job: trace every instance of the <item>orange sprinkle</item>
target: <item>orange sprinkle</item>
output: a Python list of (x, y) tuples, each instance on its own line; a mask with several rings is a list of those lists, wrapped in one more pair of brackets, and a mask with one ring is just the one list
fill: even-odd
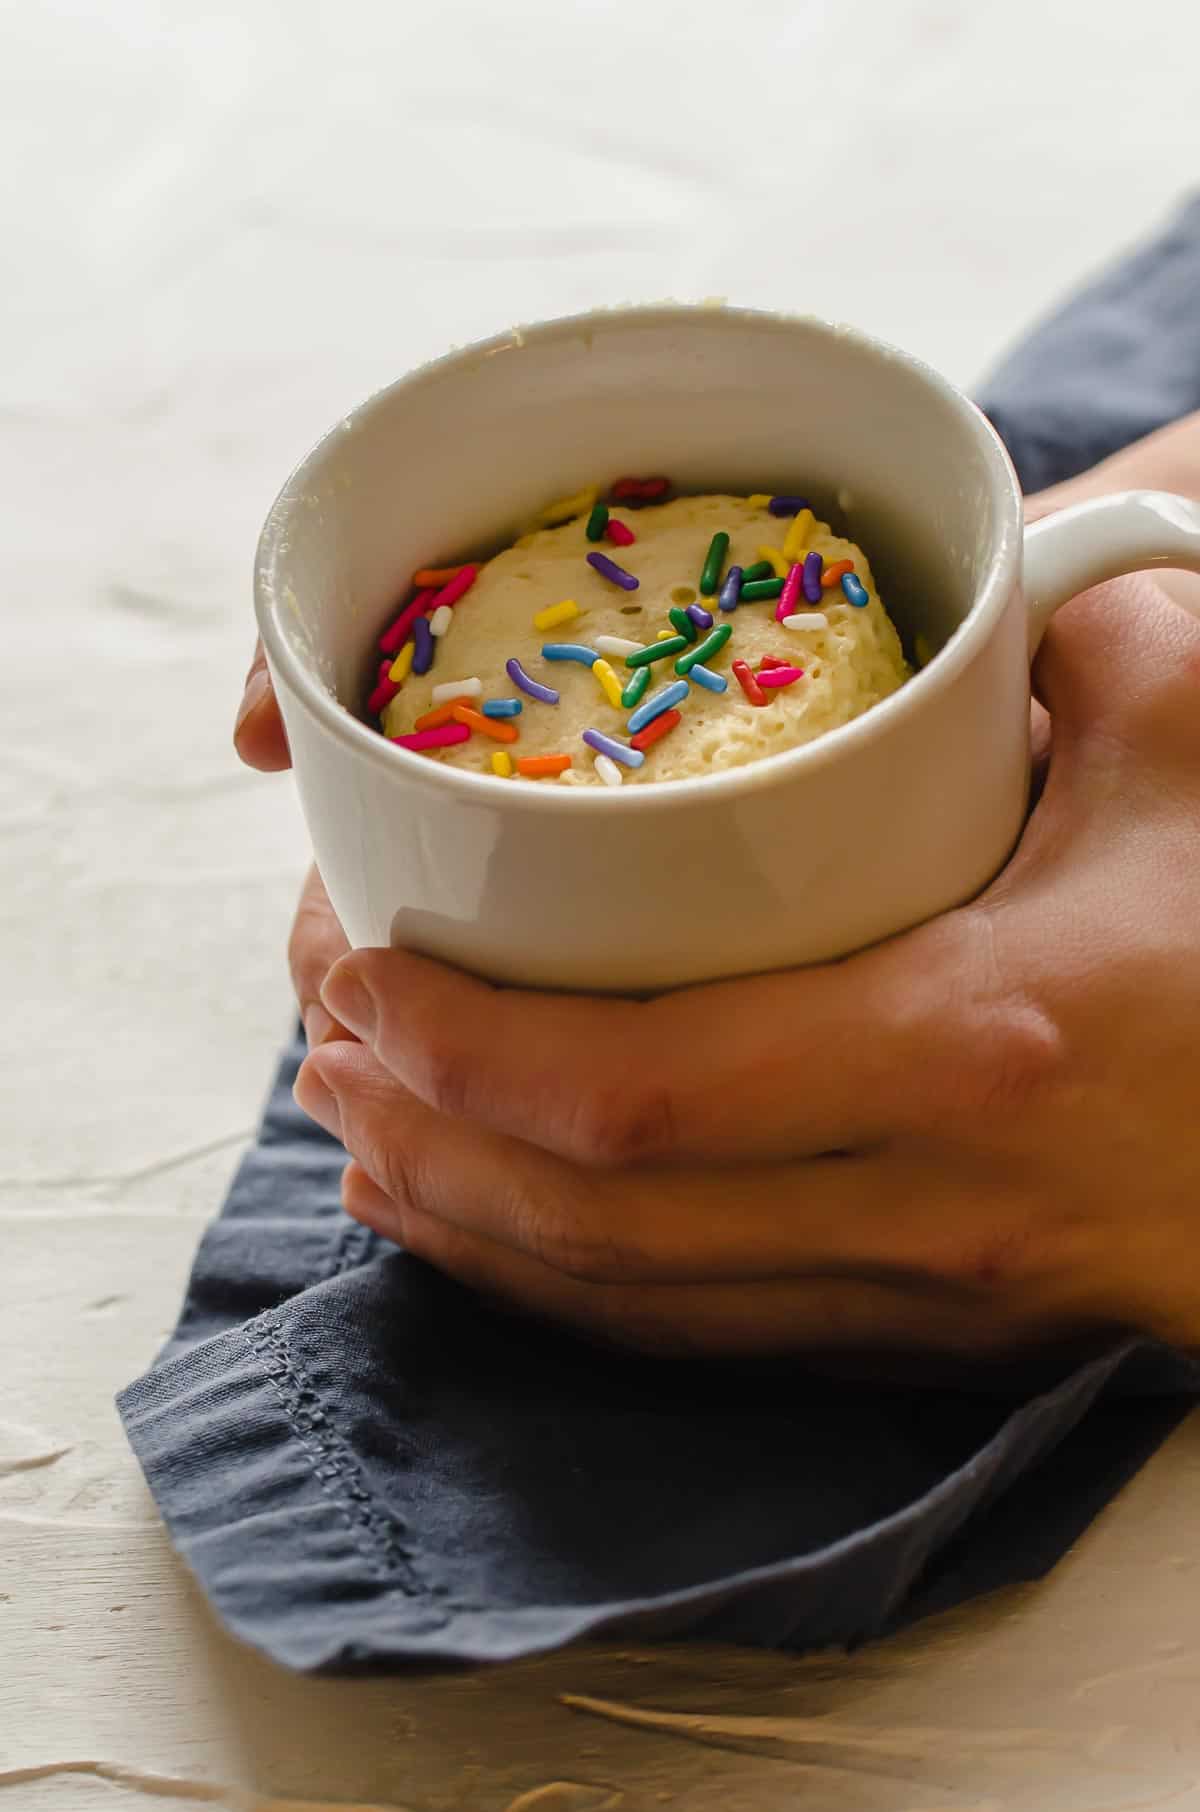
[(473, 732), (482, 733), (499, 742), (511, 743), (517, 740), (519, 733), (517, 727), (504, 721), (488, 718), (471, 707), (471, 703), (453, 702), (450, 712), (454, 721), (464, 725)]
[(421, 589), (432, 586), (440, 588), (458, 575), (463, 569), (463, 564), (449, 567), (433, 569), (421, 569), (413, 575), (412, 584)]
[(559, 775), (572, 766), (572, 756), (564, 754), (551, 754), (542, 756), (521, 758), (516, 764), (519, 775), (531, 778)]
[(854, 561), (847, 559), (826, 566), (822, 574), (821, 581), (822, 589), (831, 589), (840, 582), (844, 574), (854, 572)]
[(415, 720), (414, 729), (418, 731), (428, 729), (441, 727), (455, 720), (456, 708), (472, 705), (474, 701), (470, 697), (462, 696), (432, 709)]

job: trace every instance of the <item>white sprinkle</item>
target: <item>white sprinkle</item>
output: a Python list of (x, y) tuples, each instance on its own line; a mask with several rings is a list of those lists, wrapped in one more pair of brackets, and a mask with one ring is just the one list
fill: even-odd
[(620, 768), (610, 757), (602, 753), (597, 753), (594, 760), (594, 770), (599, 777), (607, 786), (621, 786), (623, 779)]
[(800, 612), (789, 615), (783, 619), (783, 627), (794, 630), (821, 630), (828, 629), (829, 623), (827, 616), (820, 612)]
[(471, 677), (466, 679), (447, 682), (433, 686), (430, 696), (432, 705), (440, 705), (460, 696), (481, 697), (483, 688), (481, 680), (477, 677)]
[(429, 627), (431, 635), (439, 638), (444, 635), (448, 629), (453, 618), (453, 608), (448, 605), (441, 605), (432, 615), (429, 620)]
[(641, 650), (644, 644), (631, 640), (609, 635), (598, 635), (593, 638), (594, 645), (602, 654), (624, 656)]

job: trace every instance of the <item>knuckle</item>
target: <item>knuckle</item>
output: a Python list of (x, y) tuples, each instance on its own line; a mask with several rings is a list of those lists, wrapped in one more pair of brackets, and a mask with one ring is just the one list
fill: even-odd
[(472, 1065), (468, 1055), (443, 1033), (436, 1030), (427, 1038), (422, 1061), (423, 1084), (421, 1094), (426, 1103), (440, 1113), (451, 1119), (463, 1118), (467, 1114), (471, 1095), (470, 1078)]
[(625, 1166), (667, 1156), (677, 1143), (677, 1116), (671, 1091), (659, 1080), (644, 1086), (616, 1081), (579, 1099), (575, 1104), (573, 1149), (587, 1162), (604, 1166)]
[(583, 1191), (573, 1191), (568, 1206), (525, 1197), (512, 1205), (509, 1220), (518, 1228), (521, 1245), (541, 1263), (565, 1277), (588, 1285), (628, 1281), (631, 1262), (615, 1232)]

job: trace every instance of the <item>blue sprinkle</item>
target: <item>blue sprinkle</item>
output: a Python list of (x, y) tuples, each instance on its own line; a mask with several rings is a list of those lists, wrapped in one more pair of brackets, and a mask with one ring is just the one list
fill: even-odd
[(503, 699), (498, 699), (485, 701), (482, 706), (482, 714), (490, 718), (500, 719), (514, 717), (522, 713), (523, 709), (522, 702), (518, 699)]
[(727, 690), (728, 682), (725, 677), (710, 670), (701, 664), (694, 664), (689, 670), (689, 677), (708, 690), (719, 693)]
[(729, 567), (719, 595), (719, 607), (722, 611), (731, 612), (738, 607), (743, 576), (743, 568), (736, 564)]
[(587, 729), (582, 734), (582, 740), (596, 751), (629, 768), (638, 768), (644, 763), (645, 756), (643, 751), (636, 750), (593, 729)]
[(712, 628), (714, 619), (711, 613), (697, 602), (687, 607), (686, 614), (696, 626), (707, 630)]
[(562, 662), (575, 661), (591, 669), (600, 657), (597, 651), (581, 644), (561, 643), (544, 644), (541, 650), (542, 656), (549, 661)]
[(415, 649), (411, 670), (413, 674), (419, 676), (428, 673), (433, 664), (436, 647), (436, 640), (432, 635), (427, 618), (419, 617), (413, 622), (413, 637)]
[(841, 578), (841, 586), (844, 594), (850, 604), (858, 608), (864, 608), (869, 602), (869, 595), (866, 589), (855, 575), (847, 573)]
[(768, 512), (775, 517), (793, 517), (797, 515), (808, 506), (806, 499), (798, 496), (779, 495), (771, 498), (768, 504)]
[(651, 696), (633, 712), (627, 722), (627, 729), (630, 734), (635, 734), (664, 712), (674, 707), (687, 697), (690, 688), (686, 679), (680, 679), (665, 686)]

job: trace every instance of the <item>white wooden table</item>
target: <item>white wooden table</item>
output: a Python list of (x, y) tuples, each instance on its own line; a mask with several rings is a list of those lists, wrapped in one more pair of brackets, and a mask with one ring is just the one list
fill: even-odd
[(847, 1808), (852, 1812), (1090, 1812), (1200, 1804), (1200, 1420), (1191, 1419), (1042, 1586), (1006, 1593), (850, 1657), (791, 1658), (698, 1648), (587, 1649), (501, 1670), (339, 1683), (289, 1678), (223, 1636), (169, 1550), (111, 1409), (112, 1392), (145, 1364), (172, 1322), (192, 1250), (247, 1139), (289, 1011), (282, 950), (304, 845), (289, 787), (238, 772), (227, 726), (251, 641), (248, 572), (257, 524), (287, 466), (346, 405), (427, 353), (517, 320), (632, 297), (720, 295), (841, 315), (908, 345), (967, 383), (1032, 313), (1167, 207), (1197, 171), (1200, 18), (1190, 0), (962, 8), (955, 0), (809, 0), (596, 5), (283, 1), (116, 0), (90, 10), (60, 1), (0, 14), (0, 148), (5, 181), (0, 377), (0, 935), (8, 1046), (0, 1080), (0, 1812), (132, 1812), (156, 1801), (282, 1812), (366, 1809)]

